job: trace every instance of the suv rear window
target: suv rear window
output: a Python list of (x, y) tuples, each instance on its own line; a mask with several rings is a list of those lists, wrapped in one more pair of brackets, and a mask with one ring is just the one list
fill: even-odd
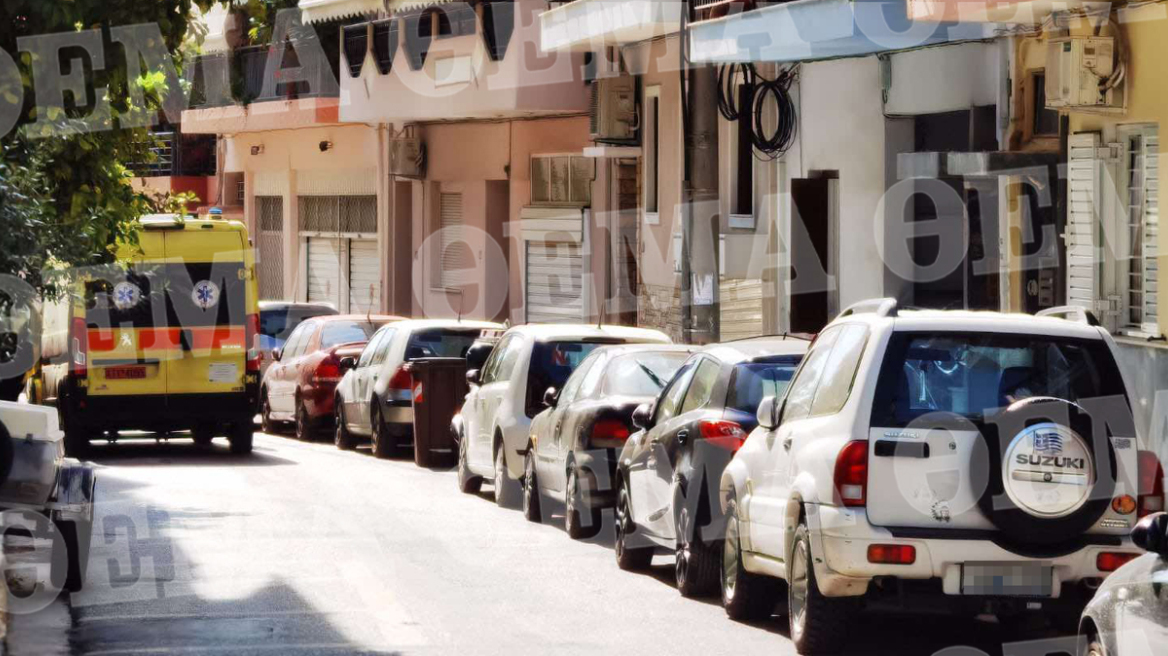
[(471, 346), (479, 337), (481, 330), (437, 329), (428, 329), (413, 333), (407, 346), (405, 358), (408, 361), (420, 358), (441, 357), (463, 358)]
[(726, 407), (753, 415), (764, 398), (771, 396), (782, 398), (801, 360), (800, 356), (790, 356), (763, 361), (744, 363), (736, 366), (729, 392)]
[(1127, 398), (1120, 373), (1110, 351), (1102, 341), (1037, 336), (978, 333), (898, 333), (891, 339), (881, 371), (873, 409), (872, 425), (879, 427), (901, 428), (929, 413), (950, 413), (976, 421), (1021, 399), (1037, 396), (1050, 396), (1074, 402), (1111, 397)]
[(321, 340), (321, 349), (328, 348), (341, 344), (360, 342), (367, 342), (372, 335), (376, 332), (380, 325), (364, 321), (333, 321), (326, 324), (323, 330)]
[(624, 343), (618, 340), (614, 341), (560, 341), (538, 342), (534, 345), (528, 375), (528, 387), (526, 397), (526, 414), (532, 418), (543, 409), (542, 400), (544, 392), (550, 387), (562, 388), (572, 373), (592, 351), (606, 344)]

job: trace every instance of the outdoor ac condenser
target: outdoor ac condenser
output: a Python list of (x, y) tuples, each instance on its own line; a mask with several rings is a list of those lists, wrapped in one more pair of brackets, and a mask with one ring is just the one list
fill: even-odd
[(1109, 108), (1122, 106), (1122, 96), (1118, 89), (1102, 90), (1101, 83), (1113, 73), (1115, 64), (1114, 42), (1112, 37), (1064, 37), (1051, 40), (1048, 44), (1045, 77), (1046, 106), (1051, 109), (1068, 108)]
[(419, 139), (405, 139), (392, 139), (389, 144), (389, 174), (406, 177), (419, 178), (424, 177), (426, 155), (424, 143)]
[(623, 75), (614, 77), (602, 77), (593, 82), (592, 87), (590, 136), (594, 141), (628, 143), (636, 139), (637, 118), (636, 113), (636, 83), (632, 76)]

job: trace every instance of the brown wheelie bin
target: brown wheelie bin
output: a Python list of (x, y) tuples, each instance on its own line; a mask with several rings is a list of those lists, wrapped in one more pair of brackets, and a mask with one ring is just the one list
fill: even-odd
[(422, 358), (406, 363), (406, 369), (412, 375), (414, 383), (413, 401), (415, 462), (419, 467), (430, 467), (453, 466), (457, 459), (457, 447), (450, 430), (451, 421), (463, 402), (468, 392), (468, 385), (466, 380), (467, 362), (464, 358)]

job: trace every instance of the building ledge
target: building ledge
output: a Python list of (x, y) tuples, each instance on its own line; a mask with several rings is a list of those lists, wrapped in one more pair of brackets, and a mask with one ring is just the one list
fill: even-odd
[(186, 110), (182, 116), (183, 132), (189, 134), (211, 134), (240, 133), (330, 125), (339, 123), (340, 100), (336, 98), (305, 98), (305, 99), (258, 102), (247, 105), (236, 105)]
[(909, 17), (914, 20), (938, 22), (983, 23), (994, 23), (1016, 25), (1039, 25), (1054, 12), (1067, 12), (1081, 10), (1093, 5), (1098, 6), (1100, 0), (907, 0)]
[(606, 46), (634, 43), (674, 33), (679, 30), (683, 3), (676, 0), (574, 0), (539, 14), (542, 51), (571, 50), (594, 51)]

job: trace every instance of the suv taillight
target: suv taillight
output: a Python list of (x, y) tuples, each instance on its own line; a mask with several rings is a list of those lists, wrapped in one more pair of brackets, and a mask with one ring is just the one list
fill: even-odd
[(866, 493), (868, 474), (868, 441), (858, 440), (847, 443), (840, 452), (836, 460), (834, 470), (834, 484), (839, 503), (847, 507), (863, 507), (866, 503)]
[(1138, 469), (1138, 517), (1165, 510), (1164, 473), (1162, 465), (1156, 454), (1152, 451), (1140, 450), (1137, 455)]
[(710, 444), (724, 448), (734, 453), (741, 447), (747, 437), (747, 433), (738, 423), (727, 420), (702, 420), (700, 424), (701, 437)]
[(74, 317), (70, 329), (70, 336), (72, 359), (72, 372), (76, 377), (87, 377), (88, 349), (88, 327), (84, 317)]
[(411, 402), (413, 398), (413, 379), (411, 374), (403, 368), (398, 369), (390, 379), (388, 383), (387, 393), (390, 400)]

